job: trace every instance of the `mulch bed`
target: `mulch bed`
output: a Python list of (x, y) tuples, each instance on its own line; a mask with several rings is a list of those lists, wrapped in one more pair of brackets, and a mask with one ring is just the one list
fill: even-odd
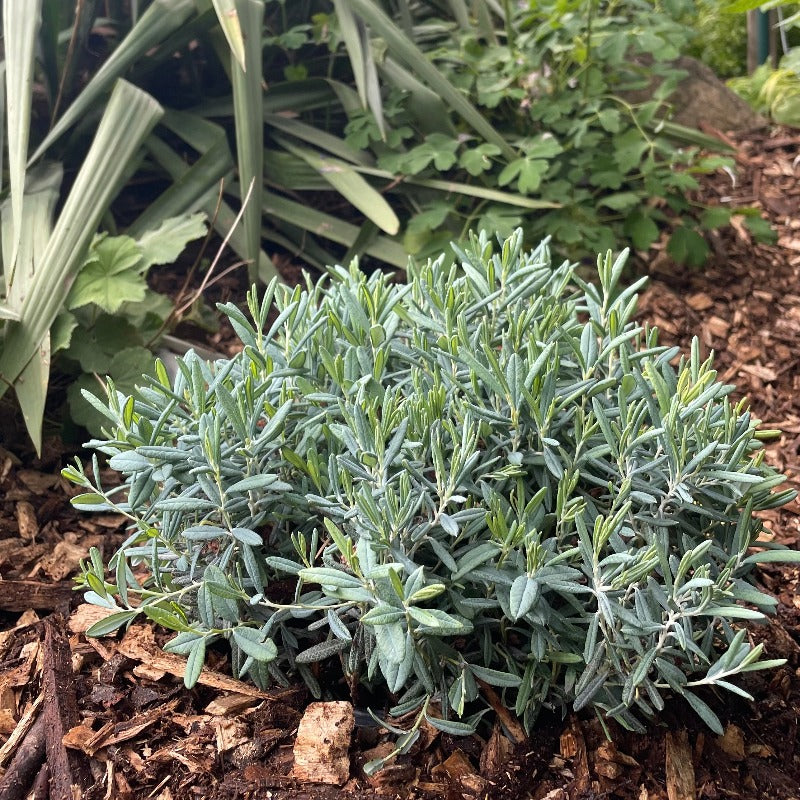
[[(460, 740), (425, 728), (413, 751), (369, 779), (361, 769), (365, 762), (388, 752), (386, 734), (357, 709), (352, 735), (338, 734), (346, 781), (343, 786), (312, 783), (308, 768), (297, 771), (294, 754), (298, 729), (310, 699), (302, 687), (260, 692), (229, 677), (224, 654), (212, 654), (197, 686), (189, 692), (182, 685), (183, 659), (160, 652), (164, 633), (139, 624), (122, 636), (91, 639), (83, 636), (96, 611), (72, 592), (70, 579), (91, 545), (110, 554), (122, 538), (118, 517), (73, 513), (66, 499), (77, 491), (57, 474), (66, 457), (53, 441), (41, 459), (23, 464), (12, 452), (0, 452), (0, 800), (140, 799), (251, 798), (445, 797), (450, 798), (569, 800), (612, 797), (627, 800), (693, 800), (725, 798), (800, 799), (800, 618), (799, 569), (770, 566), (761, 570), (761, 582), (780, 599), (779, 614), (767, 625), (750, 629), (754, 641), (764, 641), (769, 658), (787, 658), (786, 666), (769, 673), (750, 673), (744, 685), (757, 699), (752, 703), (732, 695), (708, 696), (726, 726), (723, 738), (710, 733), (676, 700), (646, 735), (633, 735), (611, 724), (612, 741), (608, 741), (599, 722), (590, 716), (544, 717), (528, 739), (508, 716), (491, 731)], [(738, 138), (736, 182), (723, 171), (704, 180), (703, 200), (709, 204), (760, 207), (779, 233), (777, 245), (756, 244), (743, 224), (713, 236), (714, 259), (702, 272), (677, 269), (662, 252), (649, 264), (652, 280), (641, 301), (641, 318), (659, 326), (663, 341), (687, 346), (696, 333), (704, 350), (714, 350), (719, 375), (751, 398), (753, 411), (768, 426), (783, 429), (782, 439), (768, 446), (769, 460), (800, 486), (800, 163), (800, 134), (781, 130)], [(791, 546), (800, 545), (800, 505), (796, 502), (764, 516), (769, 535)], [(349, 733), (352, 717), (339, 726)]]

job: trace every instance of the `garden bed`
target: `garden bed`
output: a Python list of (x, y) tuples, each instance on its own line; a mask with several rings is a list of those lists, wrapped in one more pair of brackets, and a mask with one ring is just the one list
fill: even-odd
[[(69, 586), (79, 561), (93, 545), (110, 554), (123, 533), (117, 517), (77, 514), (66, 501), (75, 492), (57, 473), (68, 457), (59, 441), (50, 441), (41, 459), (24, 463), (11, 453), (0, 452), (0, 610), (3, 622), (0, 642), (0, 767), (22, 770), (17, 787), (0, 778), (0, 799), (23, 797), (30, 782), (38, 782), (37, 798), (65, 798), (71, 781), (83, 784), (86, 798), (331, 798), (383, 796), (568, 799), (610, 797), (640, 800), (706, 798), (800, 798), (800, 750), (796, 733), (800, 704), (800, 611), (798, 567), (767, 566), (761, 569), (762, 584), (780, 599), (778, 617), (751, 635), (765, 644), (767, 658), (787, 658), (784, 668), (750, 675), (745, 686), (755, 703), (728, 694), (715, 702), (726, 733), (718, 737), (671, 706), (646, 735), (634, 735), (612, 725), (613, 743), (607, 741), (597, 720), (581, 715), (564, 720), (543, 716), (532, 737), (523, 739), (514, 720), (504, 716), (491, 735), (456, 738), (432, 729), (423, 731), (414, 751), (368, 779), (360, 766), (379, 755), (386, 739), (363, 709), (357, 708), (350, 750), (350, 776), (343, 787), (318, 785), (292, 776), (294, 736), (310, 698), (301, 687), (262, 692), (230, 678), (224, 656), (212, 654), (197, 687), (186, 691), (182, 682), (183, 658), (163, 654), (156, 645), (167, 637), (149, 627), (135, 624), (124, 636), (89, 640), (82, 634), (94, 618)], [(640, 304), (640, 317), (660, 326), (662, 342), (687, 345), (695, 333), (706, 351), (715, 349), (720, 377), (751, 397), (754, 413), (784, 436), (768, 446), (770, 462), (786, 472), (795, 488), (800, 486), (800, 351), (800, 192), (798, 185), (800, 135), (787, 131), (742, 138), (736, 145), (739, 170), (735, 184), (724, 172), (704, 180), (703, 200), (710, 205), (760, 205), (779, 233), (776, 245), (757, 244), (743, 225), (713, 237), (714, 259), (704, 271), (680, 270), (659, 252), (651, 264), (652, 281)], [(800, 544), (800, 503), (765, 514), (769, 535), (791, 547)], [(40, 766), (46, 753), (49, 776)]]

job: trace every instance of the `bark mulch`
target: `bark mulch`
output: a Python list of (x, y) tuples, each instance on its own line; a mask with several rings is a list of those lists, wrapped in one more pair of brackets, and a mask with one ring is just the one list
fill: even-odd
[[(53, 441), (41, 459), (24, 464), (11, 452), (0, 450), (0, 800), (102, 800), (156, 800), (385, 797), (574, 800), (609, 797), (630, 800), (713, 800), (725, 798), (800, 800), (800, 618), (799, 569), (770, 566), (760, 570), (761, 581), (780, 601), (779, 614), (767, 625), (750, 629), (754, 641), (764, 641), (769, 658), (787, 658), (786, 666), (769, 673), (752, 673), (744, 684), (756, 702), (731, 695), (709, 697), (725, 726), (724, 737), (714, 736), (675, 701), (645, 735), (633, 735), (612, 725), (610, 742), (598, 721), (588, 716), (544, 717), (529, 738), (506, 713), (491, 730), (462, 740), (425, 728), (413, 751), (370, 779), (363, 774), (363, 763), (392, 749), (384, 733), (362, 711), (342, 702), (313, 706), (302, 687), (261, 692), (230, 677), (224, 655), (214, 654), (193, 691), (182, 687), (183, 659), (162, 653), (163, 631), (137, 624), (122, 636), (91, 639), (83, 635), (98, 613), (71, 590), (71, 579), (91, 545), (109, 554), (121, 540), (122, 529), (116, 516), (77, 515), (66, 502), (73, 490), (57, 474), (65, 456)], [(800, 134), (781, 130), (738, 138), (736, 181), (723, 172), (704, 180), (702, 199), (710, 205), (758, 206), (779, 232), (776, 245), (757, 244), (742, 223), (713, 238), (714, 259), (705, 270), (692, 272), (674, 267), (661, 252), (649, 266), (653, 279), (642, 298), (640, 317), (659, 326), (663, 341), (687, 346), (695, 333), (706, 351), (714, 350), (720, 376), (751, 397), (753, 411), (767, 426), (783, 429), (783, 437), (768, 446), (769, 458), (800, 487), (800, 154)], [(764, 515), (769, 535), (793, 547), (800, 544), (800, 503)], [(344, 785), (314, 783), (326, 773)]]

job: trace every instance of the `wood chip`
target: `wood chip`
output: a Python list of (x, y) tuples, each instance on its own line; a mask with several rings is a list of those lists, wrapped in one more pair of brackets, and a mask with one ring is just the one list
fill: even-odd
[(43, 695), (39, 694), (32, 704), (28, 707), (16, 726), (14, 731), (6, 742), (0, 748), (0, 766), (6, 763), (14, 752), (19, 743), (26, 735), (36, 720), (43, 699)]
[(16, 727), (18, 721), (15, 717), (13, 708), (3, 707), (0, 710), (0, 734), (7, 736), (11, 734)]
[(87, 721), (68, 730), (63, 738), (65, 746), (73, 749), (80, 750), (90, 756), (94, 756), (99, 750), (135, 739), (144, 731), (163, 720), (172, 718), (179, 701), (174, 699), (166, 705), (143, 712), (126, 721), (115, 724), (111, 722), (106, 723), (96, 732)]
[(133, 670), (133, 675), (137, 678), (156, 682), (161, 680), (169, 673), (165, 670), (145, 663), (142, 663), (135, 666)]
[(31, 493), (38, 496), (43, 495), (50, 489), (58, 485), (60, 479), (60, 475), (43, 473), (30, 469), (21, 469), (16, 472), (16, 476), (26, 487)]
[(480, 773), (486, 775), (490, 775), (500, 769), (512, 756), (514, 749), (513, 743), (507, 737), (503, 732), (498, 720), (493, 727), (492, 732), (481, 754), (480, 763)]
[[(415, 769), (413, 764), (399, 762), (395, 760), (389, 760), (381, 769), (370, 775), (363, 774), (363, 778), (367, 784), (378, 792), (384, 794), (399, 795), (398, 789), (400, 784), (407, 789), (415, 777)], [(395, 749), (395, 743), (387, 741), (365, 751), (361, 754), (366, 763), (388, 758)], [(429, 791), (444, 795), (442, 783), (437, 783), (428, 784), (432, 787)]]
[(727, 337), (730, 330), (730, 323), (723, 319), (717, 316), (712, 316), (705, 321), (705, 325), (714, 336), (722, 338)]
[(72, 633), (85, 633), (91, 626), (115, 612), (111, 609), (87, 603), (81, 603), (70, 615), (68, 621), (68, 630)]
[[(591, 785), (591, 779), (589, 768), (587, 747), (580, 723), (574, 716), (571, 721), (570, 728), (563, 733), (561, 739), (562, 755), (572, 760), (572, 769), (575, 777), (574, 782), (575, 787), (578, 792), (587, 792)], [(563, 754), (569, 752), (569, 757)]]
[(717, 742), (720, 747), (732, 761), (743, 761), (745, 757), (745, 744), (742, 729), (735, 725), (729, 724), (726, 728), (723, 736), (717, 738)]
[(35, 539), (39, 532), (39, 527), (35, 511), (33, 506), (30, 502), (22, 500), (17, 503), (15, 511), (19, 529), (19, 535), (23, 540), (31, 542)]
[(707, 294), (703, 292), (699, 292), (694, 294), (693, 294), (686, 298), (686, 302), (689, 306), (691, 308), (696, 311), (702, 311), (713, 307), (714, 303), (713, 299)]
[(762, 744), (752, 744), (746, 746), (746, 755), (758, 758), (776, 758), (776, 753), (774, 749), (768, 745)]
[(477, 679), (477, 682), (481, 689), (482, 694), (495, 712), (506, 730), (512, 742), (516, 744), (520, 744), (528, 738), (525, 730), (517, 718), (505, 705), (492, 687), (484, 681)]
[(36, 721), (24, 737), (15, 753), (14, 757), (0, 782), (0, 800), (18, 800), (26, 795), (26, 791), (37, 773), (45, 757), (46, 747), (46, 729), (44, 717), (39, 716)]
[(208, 704), (205, 709), (205, 713), (215, 716), (227, 716), (237, 714), (251, 707), (260, 701), (252, 696), (234, 693), (217, 697)]
[(350, 770), (349, 747), (354, 724), (354, 715), (352, 705), (344, 701), (312, 703), (307, 707), (299, 726), (294, 747), (294, 762), (293, 775), (299, 780), (338, 785), (343, 785), (348, 779)]
[(213, 723), (216, 736), (216, 744), (218, 753), (225, 753), (251, 740), (250, 728), (243, 720), (235, 719), (217, 718)]
[(668, 800), (696, 800), (695, 781), (695, 775), (692, 760), (692, 751), (688, 741), (688, 735), (685, 729), (675, 733), (670, 732), (666, 733), (666, 760), (665, 764)]
[(22, 647), (17, 664), (14, 668), (0, 674), (0, 686), (4, 687), (22, 687), (29, 683), (33, 669), (37, 660), (40, 648), (40, 644), (39, 640), (33, 640), (28, 642)]
[(475, 774), (475, 770), (468, 758), (461, 749), (456, 749), (445, 761), (437, 765), (432, 769), (431, 773), (433, 777), (440, 779), (445, 776), (453, 781), (459, 781), (463, 776)]
[(755, 364), (743, 364), (740, 369), (746, 373), (754, 376), (765, 382), (775, 381), (778, 377), (776, 372), (771, 368)]
[(13, 612), (22, 612), (31, 608), (41, 610), (53, 610), (68, 606), (74, 594), (71, 582), (55, 583), (45, 583), (29, 580), (0, 580), (0, 609)]
[[(120, 642), (116, 646), (117, 651), (135, 661), (141, 661), (149, 669), (159, 670), (183, 679), (187, 660), (179, 656), (163, 652), (156, 644), (153, 630), (148, 626), (141, 625), (131, 627)], [(271, 699), (273, 695), (259, 690), (250, 685), (204, 667), (198, 679), (199, 684), (225, 691), (230, 691), (262, 699)]]
[(66, 541), (59, 541), (50, 553), (41, 559), (39, 563), (43, 572), (53, 581), (60, 581), (78, 571), (80, 561), (87, 557), (90, 545), (89, 541), (79, 544)]
[(595, 757), (606, 761), (610, 761), (619, 764), (632, 767), (638, 767), (640, 766), (637, 760), (631, 756), (618, 750), (615, 742), (604, 741), (595, 752)]

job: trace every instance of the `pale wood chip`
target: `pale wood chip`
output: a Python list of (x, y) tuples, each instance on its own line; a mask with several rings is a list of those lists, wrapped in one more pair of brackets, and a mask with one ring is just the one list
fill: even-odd
[(293, 776), (299, 780), (337, 785), (341, 786), (348, 780), (350, 769), (349, 749), (354, 723), (354, 713), (351, 703), (343, 701), (313, 703), (308, 706), (300, 722), (294, 746), (294, 761)]
[(251, 738), (249, 727), (244, 721), (237, 719), (229, 719), (222, 717), (214, 719), (213, 724), (216, 736), (216, 745), (219, 753), (225, 753), (249, 741)]
[(15, 716), (13, 709), (6, 707), (0, 708), (0, 734), (5, 735), (10, 735), (16, 727), (18, 721)]
[[(142, 625), (134, 625), (128, 630), (123, 638), (116, 646), (117, 651), (135, 661), (140, 661), (150, 670), (160, 670), (182, 679), (185, 673), (186, 659), (180, 656), (164, 652), (157, 646), (152, 628)], [(203, 667), (197, 683), (225, 691), (230, 691), (259, 698), (270, 699), (272, 695), (236, 679)]]
[(107, 617), (115, 612), (111, 609), (87, 603), (82, 603), (71, 613), (68, 619), (68, 630), (72, 633), (85, 633), (91, 626)]
[(15, 751), (17, 746), (27, 733), (32, 726), (38, 714), (43, 699), (43, 695), (41, 692), (28, 708), (20, 719), (12, 733), (4, 744), (0, 748), (0, 766), (4, 765)]
[(222, 695), (216, 698), (209, 703), (204, 710), (208, 714), (215, 716), (225, 716), (237, 714), (251, 707), (259, 702), (259, 699), (251, 696), (237, 693)]
[(768, 382), (771, 381), (775, 381), (778, 377), (776, 372), (772, 368), (755, 364), (745, 364), (740, 367), (741, 371), (756, 377), (760, 380)]
[(675, 733), (670, 732), (666, 733), (666, 759), (665, 763), (668, 800), (696, 800), (695, 775), (692, 759), (692, 751), (688, 741), (688, 735), (685, 729)]
[(696, 311), (704, 311), (714, 306), (714, 300), (709, 295), (704, 292), (699, 292), (691, 295), (686, 298), (686, 302), (689, 307)]
[(39, 532), (39, 526), (35, 510), (32, 504), (24, 499), (16, 503), (15, 512), (19, 529), (19, 535), (22, 540), (33, 542)]
[(138, 678), (155, 682), (162, 680), (169, 673), (163, 669), (155, 667), (145, 663), (142, 663), (135, 666), (132, 671), (134, 676)]
[(713, 335), (722, 338), (726, 337), (730, 330), (730, 323), (723, 319), (717, 316), (712, 316), (706, 320), (705, 325)]

